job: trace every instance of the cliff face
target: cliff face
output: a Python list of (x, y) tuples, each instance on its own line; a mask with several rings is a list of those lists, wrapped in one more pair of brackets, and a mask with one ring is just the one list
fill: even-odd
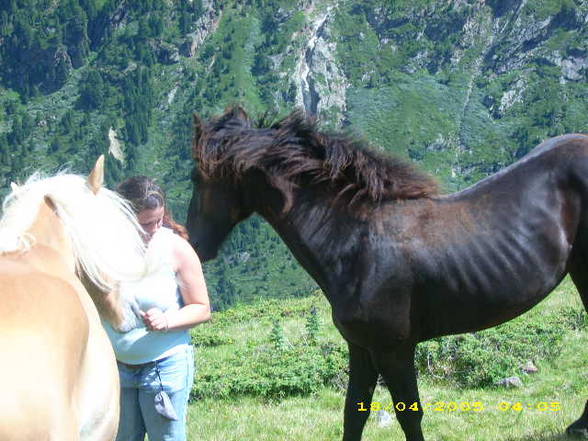
[[(511, 163), (543, 139), (561, 133), (587, 131), (588, 2), (584, 0), (302, 0), (147, 0), (139, 2), (124, 0), (13, 0), (0, 3), (0, 179), (3, 187), (34, 169), (66, 163), (81, 171), (100, 153), (114, 151), (125, 161), (109, 160), (108, 182), (112, 185), (127, 174), (145, 173), (158, 176), (169, 190), (171, 204), (182, 220), (189, 193), (191, 114), (195, 111), (205, 116), (218, 113), (228, 104), (241, 103), (254, 115), (269, 111), (282, 115), (299, 106), (318, 117), (325, 126), (350, 129), (382, 148), (410, 158), (437, 175), (448, 191), (459, 189)], [(267, 274), (279, 269), (294, 285), (277, 289), (294, 292), (306, 283), (286, 250), (267, 245), (274, 240), (264, 224), (243, 226), (226, 250), (228, 269), (231, 255), (246, 253), (250, 258), (235, 265), (253, 280), (245, 283), (267, 292), (276, 290), (273, 282), (251, 275), (258, 271)], [(256, 253), (255, 249), (276, 254), (277, 268)], [(212, 280), (237, 277), (230, 268), (224, 277), (219, 265)], [(117, 148), (111, 146), (116, 132)]]
[(349, 85), (344, 73), (337, 63), (336, 52), (337, 47), (336, 42), (332, 38), (332, 25), (335, 13), (333, 5), (328, 5), (321, 11), (315, 11), (315, 5), (311, 3), (305, 13), (313, 15), (312, 19), (308, 19), (305, 25), (304, 35), (306, 39), (299, 53), (298, 62), (291, 78), (292, 83), (296, 86), (295, 105), (306, 110), (310, 114), (327, 116), (328, 119), (338, 124), (342, 122), (346, 108), (346, 90)]
[[(380, 144), (430, 164), (431, 169), (444, 176), (449, 189), (459, 188), (515, 160), (544, 138), (568, 131), (585, 130), (586, 119), (578, 113), (586, 79), (586, 30), (587, 2), (513, 0), (509, 1), (395, 2), (393, 7), (385, 2), (374, 1), (340, 10), (339, 60), (351, 85), (353, 103), (347, 102), (347, 115), (353, 125), (359, 125), (377, 138)], [(384, 94), (396, 109), (384, 118), (389, 122), (387, 134), (365, 118), (365, 95), (372, 97)], [(369, 56), (357, 66), (356, 56), (366, 52)], [(435, 123), (429, 124), (417, 121), (422, 115)], [(368, 65), (367, 58), (373, 60), (371, 69), (360, 68)], [(372, 96), (371, 88), (381, 91)], [(386, 136), (394, 140), (394, 144), (385, 140)]]
[[(206, 113), (221, 110), (226, 104), (238, 101), (255, 111), (271, 109), (281, 112), (300, 106), (332, 126), (349, 125), (386, 148), (428, 162), (427, 151), (451, 151), (450, 157), (461, 157), (461, 152), (487, 148), (489, 137), (502, 144), (501, 165), (513, 160), (545, 136), (583, 128), (577, 117), (583, 101), (579, 86), (585, 82), (588, 63), (586, 39), (588, 8), (587, 1), (557, 0), (509, 0), (397, 1), (371, 0), (362, 2), (325, 0), (251, 0), (243, 2), (201, 0), (129, 2), (125, 0), (54, 0), (46, 10), (42, 0), (15, 0), (1, 5), (1, 81), (8, 96), (11, 89), (27, 100), (50, 101), (50, 94), (83, 88), (87, 71), (97, 72), (114, 99), (101, 102), (92, 109), (113, 114), (122, 129), (134, 111), (117, 111), (114, 105), (124, 101), (125, 83), (136, 69), (144, 71), (161, 105), (171, 105), (170, 97), (183, 102), (179, 110), (188, 110), (192, 97), (192, 108)], [(365, 120), (364, 102), (375, 95), (385, 98), (398, 115), (384, 124), (386, 109), (370, 109), (373, 121)], [(430, 160), (447, 179), (456, 174), (449, 157), (435, 157)], [(415, 133), (422, 112), (443, 123), (435, 129), (422, 127)], [(575, 109), (571, 114), (553, 107), (541, 95), (547, 88), (549, 97)], [(470, 163), (460, 169), (473, 180), (487, 172)], [(29, 133), (42, 141), (50, 140), (53, 133), (33, 130)], [(155, 120), (141, 121), (146, 133), (157, 125)], [(556, 125), (544, 120), (557, 112)], [(7, 117), (4, 132), (8, 134), (12, 119)], [(537, 110), (524, 112), (535, 104)], [(143, 143), (149, 146), (149, 133)]]

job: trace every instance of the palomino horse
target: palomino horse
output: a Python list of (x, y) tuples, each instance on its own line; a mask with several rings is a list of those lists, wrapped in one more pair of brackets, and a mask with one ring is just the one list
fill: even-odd
[[(405, 411), (397, 411), (397, 418), (408, 441), (422, 441), (421, 421), (423, 413), (420, 405), (414, 363), (415, 344), (435, 337), (478, 330), (494, 326), (518, 316), (547, 296), (568, 272), (588, 308), (588, 135), (567, 135), (547, 140), (519, 162), (459, 193), (440, 197), (435, 182), (406, 163), (369, 150), (362, 143), (341, 135), (328, 135), (317, 131), (313, 123), (298, 112), (267, 128), (255, 128), (243, 110), (236, 107), (205, 124), (197, 116), (193, 152), (197, 164), (192, 176), (195, 186), (188, 216), (188, 228), (193, 245), (204, 260), (214, 258), (222, 242), (235, 225), (256, 211), (274, 227), (301, 264), (320, 285), (332, 307), (333, 321), (349, 345), (350, 369), (344, 416), (344, 440), (359, 440), (369, 412), (358, 412), (359, 401), (369, 406), (379, 372), (383, 377), (395, 403), (404, 403)], [(572, 433), (585, 433), (588, 429), (588, 403), (580, 419), (567, 429)]]
[(2, 358), (0, 368), (0, 439), (13, 441), (64, 440), (107, 441), (115, 440), (119, 415), (119, 383), (116, 362), (111, 345), (103, 329), (95, 306), (75, 272), (83, 273), (88, 284), (109, 292), (114, 281), (132, 279), (142, 275), (142, 242), (134, 215), (121, 198), (101, 186), (103, 169), (101, 157), (87, 182), (83, 177), (64, 174), (44, 179), (32, 178), (21, 187), (15, 187), (6, 200), (0, 225), (0, 351)]

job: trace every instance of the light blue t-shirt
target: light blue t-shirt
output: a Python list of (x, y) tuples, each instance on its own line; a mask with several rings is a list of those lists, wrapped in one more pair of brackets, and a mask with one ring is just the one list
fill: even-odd
[[(149, 269), (148, 274), (140, 280), (132, 283), (123, 283), (120, 288), (124, 297), (134, 297), (140, 310), (145, 312), (152, 308), (158, 308), (164, 312), (179, 309), (183, 306), (183, 302), (174, 271), (172, 248), (174, 239), (172, 230), (162, 227), (154, 235), (148, 244), (147, 258)], [(140, 319), (140, 326), (124, 333), (115, 331), (108, 322), (104, 321), (104, 326), (113, 346), (116, 357), (119, 361), (129, 364), (140, 364), (164, 358), (177, 352), (190, 343), (189, 330), (183, 330), (163, 332), (148, 330)]]

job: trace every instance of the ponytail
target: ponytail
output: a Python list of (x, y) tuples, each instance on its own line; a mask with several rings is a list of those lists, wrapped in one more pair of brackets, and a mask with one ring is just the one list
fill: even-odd
[(176, 234), (183, 238), (183, 239), (188, 240), (189, 236), (186, 228), (182, 225), (176, 222), (173, 218), (172, 214), (168, 210), (166, 206), (163, 219), (163, 225), (171, 229)]

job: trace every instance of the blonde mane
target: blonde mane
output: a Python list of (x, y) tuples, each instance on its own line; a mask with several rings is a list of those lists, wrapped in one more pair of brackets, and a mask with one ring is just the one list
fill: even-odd
[(84, 177), (71, 174), (62, 174), (45, 178), (35, 173), (24, 185), (14, 188), (3, 202), (3, 215), (0, 221), (0, 253), (27, 252), (35, 245), (35, 238), (27, 232), (36, 218), (39, 209), (46, 195), (54, 203), (57, 213), (71, 242), (78, 270), (83, 272), (96, 286), (105, 291), (111, 291), (118, 281), (135, 280), (143, 276), (145, 271), (144, 246), (140, 233), (141, 229), (132, 210), (127, 202), (116, 193), (103, 187), (95, 195), (89, 188)]

